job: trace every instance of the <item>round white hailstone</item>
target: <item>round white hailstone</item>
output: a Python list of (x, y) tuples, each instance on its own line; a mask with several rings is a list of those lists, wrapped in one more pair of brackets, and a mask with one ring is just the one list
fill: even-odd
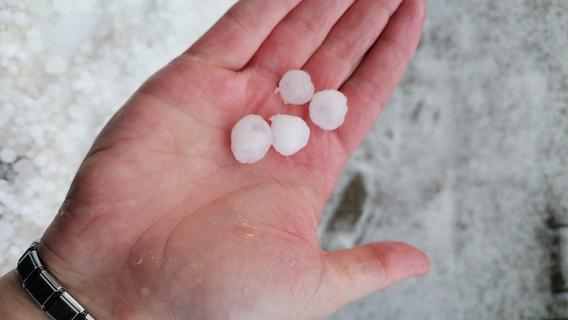
[(319, 127), (325, 130), (334, 130), (341, 126), (344, 122), (348, 108), (347, 103), (347, 98), (339, 91), (329, 89), (331, 90), (324, 90), (316, 93), (313, 98), (309, 106), (309, 112), (311, 120)]
[(297, 116), (277, 114), (271, 117), (270, 119), (272, 123), (271, 125), (272, 133), (274, 139), (273, 144), (274, 149), (283, 156), (289, 156), (294, 154), (306, 146), (308, 142), (310, 134), (310, 130), (304, 120)]
[(10, 222), (5, 220), (0, 220), (0, 242), (5, 243), (7, 243), (12, 238), (14, 231), (17, 227)]
[(30, 160), (26, 159), (21, 159), (14, 163), (13, 168), (14, 171), (19, 174), (25, 174), (29, 173), (33, 171), (33, 164)]
[(5, 58), (9, 58), (13, 57), (17, 54), (18, 50), (18, 48), (16, 45), (12, 44), (4, 44), (0, 50), (0, 55), (4, 57)]
[(17, 156), (16, 152), (13, 149), (5, 148), (0, 151), (0, 161), (6, 163), (11, 163), (15, 161), (17, 157)]
[(291, 70), (286, 72), (279, 83), (278, 90), (281, 97), (286, 104), (301, 105), (309, 102), (312, 98), (314, 94), (314, 86), (308, 73), (302, 70)]
[(48, 163), (48, 159), (46, 155), (42, 153), (36, 155), (33, 160), (33, 164), (37, 167), (45, 167)]
[(57, 75), (61, 74), (65, 72), (67, 68), (67, 63), (63, 57), (58, 55), (55, 55), (48, 58), (45, 65), (45, 70), (48, 74)]
[(253, 163), (263, 158), (268, 151), (273, 141), (272, 132), (267, 122), (260, 116), (251, 114), (244, 117), (238, 121), (231, 131), (231, 149), (236, 160), (242, 163)]

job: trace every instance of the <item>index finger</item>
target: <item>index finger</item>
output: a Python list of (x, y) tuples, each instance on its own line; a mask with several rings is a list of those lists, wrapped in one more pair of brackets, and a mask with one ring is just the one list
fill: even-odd
[(227, 69), (236, 70), (241, 69), (250, 59), (275, 27), (301, 0), (280, 0), (276, 1), (256, 0), (240, 0), (203, 36), (187, 50), (185, 54), (199, 58)]
[(411, 59), (415, 52), (421, 36), (426, 10), (425, 0), (403, 0), (400, 6), (391, 17), (385, 29), (351, 77), (342, 85), (341, 90), (348, 98), (350, 108), (345, 123), (337, 132), (338, 136), (346, 148), (350, 152), (359, 144), (368, 133), (380, 112), (402, 78)]

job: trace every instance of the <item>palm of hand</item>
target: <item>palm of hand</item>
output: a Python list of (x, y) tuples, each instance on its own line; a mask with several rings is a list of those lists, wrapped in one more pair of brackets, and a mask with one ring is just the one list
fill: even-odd
[[(150, 79), (111, 120), (96, 141), (77, 174), (63, 207), (44, 237), (42, 254), (57, 276), (72, 283), (79, 294), (114, 318), (126, 317), (192, 319), (305, 319), (321, 317), (350, 301), (410, 275), (423, 272), (426, 262), (416, 250), (401, 244), (380, 244), (338, 253), (324, 253), (315, 234), (320, 212), (348, 155), (360, 141), (372, 123), (361, 111), (352, 111), (344, 128), (335, 132), (322, 132), (311, 125), (312, 136), (306, 149), (287, 159), (271, 151), (265, 159), (253, 165), (241, 165), (234, 160), (230, 152), (229, 132), (234, 123), (245, 114), (256, 113), (266, 118), (280, 112), (306, 116), (306, 107), (285, 107), (274, 91), (276, 82), (284, 69), (303, 65), (313, 76), (317, 87), (340, 87), (346, 75), (334, 78), (325, 72), (326, 52), (313, 55), (304, 66), (305, 58), (290, 56), (289, 61), (276, 63), (264, 52), (274, 52), (275, 43), (283, 42), (277, 28), (245, 67), (243, 61), (206, 55), (220, 36), (245, 27), (229, 28), (253, 1), (245, 1), (210, 31), (209, 35)], [(378, 98), (371, 90), (359, 90), (366, 76), (362, 72), (357, 86), (345, 83), (341, 89), (347, 94), (354, 109)], [(291, 14), (308, 10), (310, 4), (302, 3)], [(351, 293), (337, 292), (344, 289), (355, 290)], [(393, 74), (393, 89), (398, 74)], [(338, 2), (336, 10), (345, 5)]]

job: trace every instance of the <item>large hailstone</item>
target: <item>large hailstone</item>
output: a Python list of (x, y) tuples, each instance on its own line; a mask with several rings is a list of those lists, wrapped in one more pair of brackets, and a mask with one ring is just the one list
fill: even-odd
[(339, 91), (330, 89), (317, 92), (310, 103), (309, 108), (309, 114), (311, 119), (316, 125), (325, 130), (334, 130), (341, 126), (344, 123), (346, 114), (348, 109), (346, 96)]
[(312, 98), (314, 94), (314, 86), (308, 73), (302, 70), (291, 70), (286, 72), (279, 83), (278, 90), (281, 97), (286, 104), (301, 105), (309, 102)]
[(284, 156), (289, 156), (294, 154), (306, 146), (308, 142), (310, 134), (310, 130), (304, 120), (297, 116), (277, 114), (271, 117), (270, 119), (272, 123), (271, 126), (273, 138), (273, 148), (279, 153)]
[(268, 151), (273, 141), (273, 138), (271, 129), (267, 122), (260, 116), (251, 114), (244, 117), (236, 123), (231, 132), (231, 149), (235, 159), (241, 163), (253, 163), (263, 158)]

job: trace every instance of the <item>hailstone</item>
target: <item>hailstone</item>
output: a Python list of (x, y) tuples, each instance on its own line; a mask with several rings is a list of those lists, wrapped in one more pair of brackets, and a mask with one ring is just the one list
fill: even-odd
[(347, 100), (346, 96), (336, 90), (329, 89), (317, 92), (310, 103), (309, 108), (309, 112), (310, 118), (316, 125), (325, 130), (334, 130), (341, 126), (344, 123), (346, 114), (348, 109)]
[(273, 138), (271, 129), (267, 122), (262, 117), (252, 114), (244, 117), (236, 123), (231, 132), (231, 149), (235, 159), (241, 163), (253, 163), (258, 161), (264, 157), (268, 151), (273, 141)]
[(310, 129), (302, 118), (290, 115), (277, 114), (270, 118), (273, 138), (273, 148), (279, 153), (284, 156), (289, 156), (294, 154), (299, 151), (307, 145), (310, 135)]
[(313, 97), (315, 89), (310, 76), (306, 71), (300, 70), (291, 70), (286, 72), (279, 83), (278, 90), (281, 97), (286, 104), (301, 105), (309, 102)]

